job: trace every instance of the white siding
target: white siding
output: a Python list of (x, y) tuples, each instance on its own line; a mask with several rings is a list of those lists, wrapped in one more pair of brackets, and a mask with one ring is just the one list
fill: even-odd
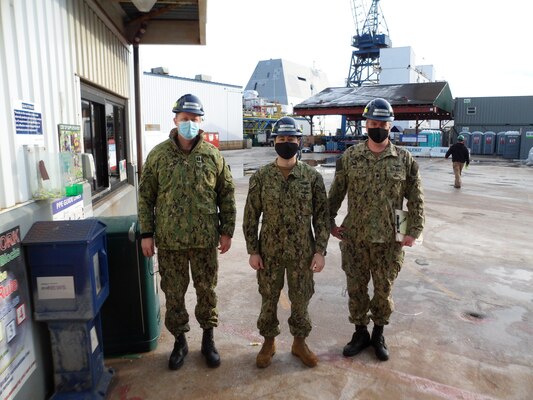
[(89, 81), (125, 98), (129, 98), (129, 86), (128, 63), (130, 56), (129, 46), (113, 33), (86, 3), (82, 0), (66, 1), (71, 20), (69, 28), (69, 36), (71, 43), (76, 49), (77, 73), (82, 79)]
[[(21, 140), (22, 135), (15, 135), (14, 104), (19, 101), (34, 103), (42, 112), (43, 138), (42, 143), (50, 153), (58, 151), (57, 124), (71, 124), (80, 125), (80, 78), (89, 84), (93, 83), (125, 98), (129, 97), (131, 83), (129, 79), (131, 56), (128, 46), (115, 35), (83, 0), (0, 0), (0, 113), (3, 117), (0, 121), (0, 211), (31, 199)], [(134, 148), (132, 139), (129, 148)]]
[(25, 0), (27, 1), (0, 1), (0, 112), (3, 117), (0, 121), (0, 131), (3, 139), (0, 148), (0, 209), (7, 208), (30, 199), (23, 152), (15, 133), (14, 108), (15, 102), (21, 100), (34, 103), (39, 107), (42, 114), (44, 145), (48, 148), (57, 148), (57, 123), (77, 124), (77, 112), (80, 103), (75, 94), (75, 66), (71, 48), (69, 44), (67, 21), (69, 16), (66, 6), (67, 1)]
[[(220, 141), (243, 140), (242, 111), (242, 89), (234, 86), (162, 75), (143, 74), (141, 81), (141, 104), (144, 138), (148, 136), (157, 137), (161, 141), (167, 138), (170, 131), (174, 126), (172, 108), (177, 99), (185, 94), (190, 93), (199, 97), (203, 104), (205, 115), (201, 127), (204, 131), (213, 132), (218, 132)], [(144, 128), (147, 124), (160, 126), (159, 133), (151, 132), (146, 132)], [(153, 140), (147, 148), (152, 148)]]

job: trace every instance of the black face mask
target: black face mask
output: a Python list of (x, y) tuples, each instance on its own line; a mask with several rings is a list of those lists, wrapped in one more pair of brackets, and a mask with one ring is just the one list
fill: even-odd
[(369, 137), (373, 141), (377, 143), (381, 143), (386, 139), (388, 138), (389, 132), (387, 129), (381, 128), (367, 128), (367, 132)]
[(298, 143), (288, 142), (283, 142), (281, 143), (276, 143), (275, 146), (275, 150), (279, 156), (283, 158), (284, 159), (290, 159), (295, 156), (299, 148), (299, 144)]

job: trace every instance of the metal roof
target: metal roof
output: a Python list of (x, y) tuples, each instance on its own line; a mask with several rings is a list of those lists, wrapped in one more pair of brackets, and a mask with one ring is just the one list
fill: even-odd
[(294, 114), (307, 116), (316, 115), (346, 115), (348, 120), (363, 120), (362, 115), (364, 108), (369, 101), (376, 98), (383, 98), (389, 101), (393, 107), (395, 115), (395, 120), (453, 120), (453, 99), (447, 82), (429, 82), (425, 83), (378, 85), (355, 87), (340, 87), (328, 88), (294, 107)]

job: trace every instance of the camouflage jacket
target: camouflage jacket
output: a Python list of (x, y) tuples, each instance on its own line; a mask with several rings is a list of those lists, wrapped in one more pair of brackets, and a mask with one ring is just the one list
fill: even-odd
[(332, 226), (336, 226), (334, 220), (347, 192), (348, 194), (348, 213), (341, 226), (346, 227), (345, 236), (349, 239), (356, 241), (366, 241), (382, 243), (395, 241), (395, 209), (402, 209), (404, 198), (407, 199), (408, 221), (408, 229), (407, 234), (415, 238), (419, 237), (423, 229), (424, 221), (424, 199), (418, 165), (409, 152), (401, 148), (391, 144), (376, 158), (364, 142), (349, 148), (337, 162), (335, 176), (328, 197), (330, 214)]
[[(274, 162), (262, 167), (250, 178), (249, 189), (244, 213), (243, 228), (248, 254), (279, 255), (292, 259), (300, 259), (304, 257), (308, 257), (316, 252), (325, 252), (329, 236), (329, 219), (326, 192), (322, 176), (313, 168), (302, 162), (297, 162), (286, 180)], [(258, 239), (259, 223), (262, 214), (260, 235)]]
[(155, 243), (158, 248), (170, 250), (179, 250), (191, 248), (212, 248), (218, 245), (219, 235), (233, 235), (235, 226), (236, 212), (234, 193), (235, 189), (230, 171), (218, 149), (211, 144), (204, 141), (200, 134), (198, 141), (189, 154), (182, 152), (174, 140), (178, 130), (173, 129), (168, 139), (155, 147), (149, 154), (143, 167), (139, 188), (139, 197), (138, 212), (141, 231), (141, 235), (147, 236), (155, 232)]

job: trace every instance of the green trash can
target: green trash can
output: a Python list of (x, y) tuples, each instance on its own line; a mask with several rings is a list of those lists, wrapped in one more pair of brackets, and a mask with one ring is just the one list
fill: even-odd
[(161, 317), (158, 285), (154, 268), (153, 257), (147, 258), (142, 253), (138, 221), (136, 215), (129, 216), (109, 217), (98, 218), (106, 227), (109, 279), (109, 295), (101, 310), (104, 356), (152, 351), (156, 348), (161, 328)]

